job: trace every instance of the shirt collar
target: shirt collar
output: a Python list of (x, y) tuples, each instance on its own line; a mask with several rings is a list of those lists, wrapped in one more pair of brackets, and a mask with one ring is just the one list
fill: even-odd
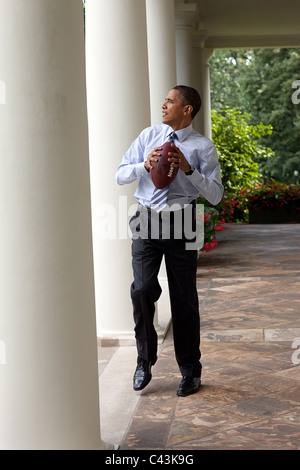
[[(177, 139), (179, 142), (183, 142), (192, 132), (193, 131), (192, 124), (190, 124), (190, 125), (182, 129), (175, 131)], [(173, 131), (173, 130), (169, 125), (167, 136), (169, 136)]]

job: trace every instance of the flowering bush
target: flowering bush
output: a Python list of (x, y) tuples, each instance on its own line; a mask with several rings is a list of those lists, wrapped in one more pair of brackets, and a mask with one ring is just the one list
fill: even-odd
[(217, 209), (220, 213), (220, 217), (224, 219), (225, 223), (240, 222), (247, 222), (248, 212), (247, 205), (244, 196), (246, 190), (242, 189), (239, 194), (235, 193), (232, 193), (225, 191), (222, 199), (218, 205), (217, 204)]
[(213, 141), (215, 144), (218, 152), (221, 169), (222, 183), (226, 189), (222, 201), (216, 206), (212, 206), (203, 198), (198, 199), (199, 204), (203, 204), (205, 208), (204, 223), (204, 246), (201, 251), (209, 251), (217, 245), (216, 236), (217, 232), (223, 229), (225, 223), (238, 221), (243, 222), (247, 221), (248, 211), (245, 198), (240, 191), (240, 187), (250, 188), (261, 180), (261, 176), (257, 161), (257, 157), (261, 161), (267, 160), (274, 155), (272, 150), (257, 143), (259, 138), (272, 133), (272, 128), (261, 123), (255, 126), (250, 125), (250, 115), (244, 114), (237, 110), (227, 108), (217, 113), (212, 110), (212, 129)]
[(212, 207), (205, 206), (204, 211), (204, 245), (201, 250), (207, 252), (212, 250), (219, 243), (216, 239), (216, 233), (223, 230), (225, 221), (223, 218), (221, 218), (218, 210)]
[(284, 184), (273, 180), (263, 185), (258, 185), (250, 189), (242, 191), (242, 197), (249, 208), (258, 211), (263, 209), (280, 208), (284, 207), (293, 210), (300, 211), (300, 187), (293, 184)]

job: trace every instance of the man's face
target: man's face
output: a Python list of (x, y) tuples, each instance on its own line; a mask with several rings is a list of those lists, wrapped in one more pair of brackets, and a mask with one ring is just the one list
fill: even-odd
[(191, 119), (189, 118), (190, 114), (188, 111), (189, 105), (183, 105), (179, 90), (172, 89), (168, 94), (166, 99), (162, 107), (162, 122), (170, 126), (175, 130), (180, 129), (189, 125)]

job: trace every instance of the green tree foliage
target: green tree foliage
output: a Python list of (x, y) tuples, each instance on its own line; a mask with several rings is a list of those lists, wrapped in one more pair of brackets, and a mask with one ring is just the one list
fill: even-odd
[(267, 179), (271, 177), (281, 181), (292, 181), (294, 170), (300, 170), (300, 106), (293, 103), (291, 98), (293, 91), (292, 84), (295, 80), (300, 78), (300, 49), (268, 49), (253, 51), (253, 61), (248, 70), (245, 90), (252, 105), (252, 119), (254, 123), (260, 120), (270, 123), (273, 128), (272, 137), (266, 136), (261, 140), (275, 151), (275, 157), (263, 166), (263, 171)]
[(272, 130), (270, 125), (267, 126), (261, 123), (254, 125), (250, 124), (250, 117), (247, 113), (243, 113), (239, 110), (227, 108), (218, 112), (212, 110), (212, 136), (218, 152), (221, 168), (222, 182), (225, 188), (223, 199), (215, 208), (203, 198), (199, 198), (198, 202), (205, 205), (204, 233), (205, 235), (205, 250), (208, 251), (214, 246), (216, 232), (222, 229), (223, 222), (236, 221), (247, 221), (248, 212), (245, 209), (241, 191), (245, 192), (258, 184), (262, 182), (262, 176), (259, 170), (259, 166), (256, 160), (259, 156), (260, 161), (265, 161), (273, 157), (274, 154), (272, 150), (258, 143), (258, 140), (263, 136), (271, 134)]
[(210, 60), (211, 101), (212, 107), (216, 112), (226, 108), (236, 108), (243, 112), (249, 112), (248, 98), (244, 92), (245, 84), (246, 72), (252, 58), (252, 51), (248, 50), (219, 50), (214, 52), (214, 53)]
[(271, 149), (259, 144), (258, 140), (263, 136), (272, 134), (272, 130), (270, 125), (267, 126), (261, 123), (254, 125), (249, 124), (250, 117), (247, 113), (243, 113), (239, 110), (227, 108), (219, 112), (212, 111), (212, 136), (218, 152), (221, 167), (222, 179), (223, 184), (226, 191), (232, 193), (238, 193), (241, 187), (245, 188), (249, 188), (261, 180), (261, 174), (259, 170), (259, 166), (256, 160), (265, 161), (274, 155)]
[(300, 49), (256, 49), (254, 50), (238, 50), (216, 51), (210, 60), (211, 74), (212, 108), (217, 111), (224, 109), (226, 105), (230, 108), (236, 108), (251, 115), (250, 123), (257, 126), (261, 122), (272, 125), (273, 131), (272, 135), (268, 133), (263, 135), (259, 138), (259, 143), (273, 149), (276, 154), (270, 159), (261, 159), (260, 155), (254, 157), (265, 179), (274, 178), (280, 181), (292, 182), (294, 170), (300, 170), (300, 104), (294, 104), (291, 99), (293, 91), (292, 85), (295, 80), (300, 79)]

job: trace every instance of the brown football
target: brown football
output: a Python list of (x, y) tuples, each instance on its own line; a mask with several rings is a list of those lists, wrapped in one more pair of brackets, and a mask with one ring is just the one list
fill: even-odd
[(157, 162), (151, 162), (152, 167), (150, 171), (151, 176), (154, 186), (159, 189), (162, 189), (170, 185), (175, 178), (178, 172), (178, 168), (171, 167), (171, 162), (168, 161), (169, 156), (168, 155), (169, 152), (173, 152), (174, 150), (171, 145), (173, 143), (168, 141), (161, 146), (162, 150)]

